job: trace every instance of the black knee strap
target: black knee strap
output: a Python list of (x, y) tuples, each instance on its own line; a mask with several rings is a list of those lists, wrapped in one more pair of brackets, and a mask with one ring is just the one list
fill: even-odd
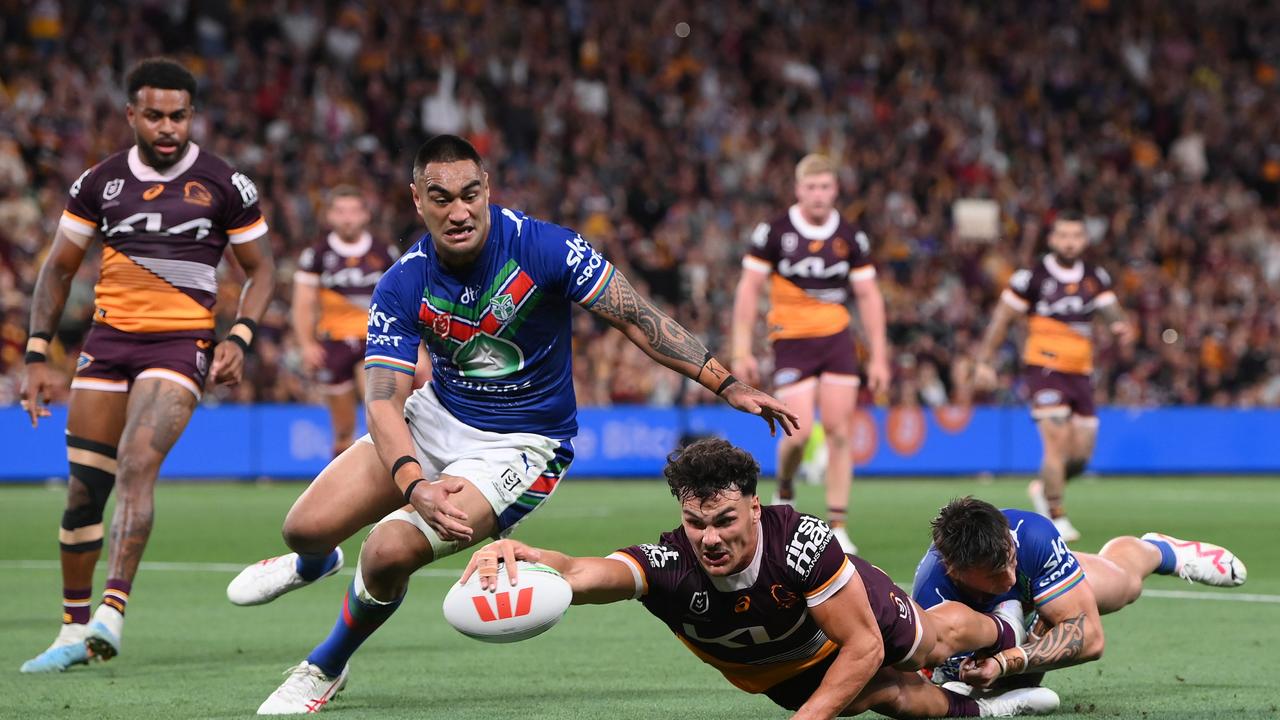
[[(104, 510), (115, 482), (115, 474), (94, 465), (69, 461), (70, 477), (85, 488), (89, 502), (64, 510), (60, 527), (68, 533), (103, 523)], [(67, 435), (67, 445), (69, 450), (85, 451), (101, 457), (105, 462), (96, 464), (113, 464), (116, 458), (116, 447), (74, 436)], [(80, 542), (60, 542), (62, 549), (68, 552), (88, 552), (100, 549), (103, 543), (100, 536)]]

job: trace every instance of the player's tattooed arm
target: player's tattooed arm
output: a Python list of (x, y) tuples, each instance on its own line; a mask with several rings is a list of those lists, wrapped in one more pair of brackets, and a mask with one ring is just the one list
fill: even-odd
[(1128, 344), (1136, 340), (1136, 330), (1129, 321), (1126, 314), (1118, 302), (1111, 302), (1097, 309), (1098, 315), (1107, 325), (1112, 334), (1123, 344)]
[(400, 384), (399, 380), (403, 373), (384, 368), (375, 367), (366, 371), (366, 403), (391, 400), (397, 396)]
[(1087, 614), (1082, 612), (1076, 616), (1054, 626), (1036, 641), (1024, 648), (1026, 655), (1026, 669), (1037, 670), (1047, 670), (1074, 664), (1080, 661), (1085, 645)]
[(604, 294), (590, 309), (618, 329), (655, 361), (692, 379), (721, 397), (734, 408), (763, 417), (773, 434), (779, 425), (788, 436), (798, 425), (798, 417), (778, 400), (732, 377), (729, 372), (694, 335), (638, 294), (619, 271), (609, 284)]
[(621, 272), (615, 274), (604, 295), (591, 307), (591, 311), (607, 320), (656, 361), (699, 382), (714, 392), (729, 375), (728, 370), (709, 354), (705, 345), (686, 329), (637, 293)]
[(59, 229), (55, 235), (52, 248), (38, 275), (31, 302), (31, 314), (29, 329), (31, 333), (53, 333), (58, 325), (73, 279), (83, 260), (86, 250), (70, 238), (63, 230)]

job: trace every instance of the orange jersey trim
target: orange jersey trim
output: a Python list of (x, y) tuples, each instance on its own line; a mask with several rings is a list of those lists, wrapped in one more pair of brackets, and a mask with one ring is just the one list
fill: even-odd
[(73, 213), (68, 210), (64, 210), (63, 217), (67, 219), (84, 225), (91, 233), (97, 231), (97, 224), (87, 219)]
[(319, 293), (320, 301), (320, 317), (317, 323), (317, 332), (323, 337), (340, 340), (353, 339), (365, 339), (367, 335), (368, 317), (368, 309), (354, 304), (340, 293), (330, 289), (321, 289)]
[(1088, 375), (1093, 369), (1092, 357), (1093, 351), (1091, 340), (1077, 332), (1067, 324), (1057, 320), (1040, 316), (1032, 316), (1029, 320), (1029, 330), (1023, 356), (1024, 363), (1064, 373)]
[(770, 294), (771, 308), (766, 319), (771, 329), (769, 339), (784, 339), (824, 337), (836, 334), (846, 329), (850, 322), (849, 312), (844, 306), (815, 299), (794, 283), (774, 273), (770, 281)]
[(841, 578), (846, 567), (849, 563), (847, 555), (843, 560), (842, 564), (832, 576), (820, 586), (804, 594), (806, 598), (812, 598), (820, 594), (828, 588), (832, 583)]
[(635, 558), (624, 552), (620, 551), (611, 555), (611, 557), (620, 559), (630, 564), (636, 572), (642, 584), (638, 589), (638, 593), (636, 597), (642, 597), (648, 594), (648, 586), (647, 575), (644, 568)]
[(228, 230), (226, 235), (236, 235), (245, 233), (265, 223), (265, 216), (260, 216), (256, 221), (245, 226)]
[(836, 643), (828, 639), (814, 655), (796, 660), (758, 665), (732, 662), (721, 660), (701, 650), (684, 637), (676, 634), (686, 647), (700, 659), (719, 670), (728, 681), (737, 687), (749, 693), (762, 693), (784, 681), (794, 677), (822, 661), (839, 647)]
[(95, 287), (96, 320), (125, 332), (147, 333), (214, 329), (215, 323), (211, 310), (120, 252), (109, 246), (104, 246), (99, 280)]

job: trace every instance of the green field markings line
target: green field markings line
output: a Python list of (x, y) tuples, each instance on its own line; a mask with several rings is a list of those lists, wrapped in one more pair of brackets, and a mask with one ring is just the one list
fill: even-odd
[[(1141, 596), (1172, 599), (1280, 604), (1280, 595), (1226, 592), (1144, 589)], [(238, 573), (248, 565), (228, 563), (212, 563), (147, 561), (140, 564), (140, 571)], [(43, 560), (0, 560), (0, 570), (60, 570), (60, 565), (57, 561)], [(423, 568), (415, 573), (416, 576), (455, 579), (461, 576), (461, 569)], [(337, 574), (349, 576), (354, 575), (354, 568), (348, 567)], [(908, 587), (900, 583), (900, 587)]]

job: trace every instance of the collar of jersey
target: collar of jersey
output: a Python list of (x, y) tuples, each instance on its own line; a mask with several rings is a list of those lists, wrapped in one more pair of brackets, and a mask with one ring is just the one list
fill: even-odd
[(189, 170), (195, 163), (200, 153), (200, 149), (195, 142), (191, 142), (185, 156), (178, 162), (163, 172), (159, 171), (143, 162), (137, 144), (130, 149), (127, 157), (128, 167), (137, 180), (144, 182), (168, 182), (173, 180)]
[(764, 539), (761, 522), (756, 521), (757, 544), (754, 556), (750, 564), (740, 572), (725, 576), (708, 576), (712, 584), (720, 592), (730, 592), (744, 590), (754, 585), (758, 577), (762, 559)]
[(364, 232), (356, 242), (348, 243), (342, 240), (336, 233), (330, 232), (327, 236), (327, 241), (331, 249), (341, 257), (361, 257), (368, 253), (372, 246), (373, 239), (370, 233)]
[(1066, 283), (1078, 283), (1083, 279), (1084, 273), (1084, 264), (1083, 260), (1079, 259), (1069, 268), (1063, 267), (1056, 259), (1052, 253), (1045, 256), (1044, 263), (1046, 268), (1051, 276), (1059, 282)]
[(792, 205), (788, 211), (789, 220), (799, 234), (807, 240), (826, 240), (834, 234), (840, 221), (839, 213), (833, 209), (828, 218), (822, 225), (813, 225), (805, 219), (798, 205)]

